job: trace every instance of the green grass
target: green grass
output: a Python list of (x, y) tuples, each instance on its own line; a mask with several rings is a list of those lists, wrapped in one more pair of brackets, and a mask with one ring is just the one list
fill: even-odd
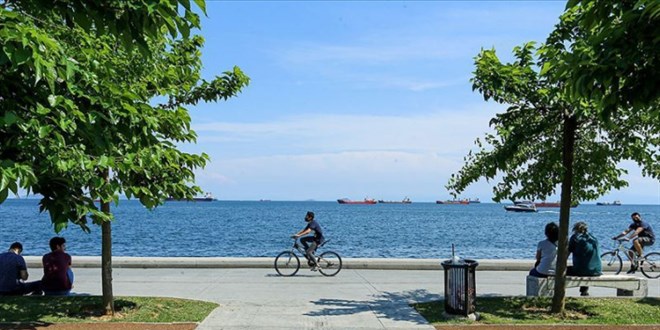
[(570, 298), (566, 298), (565, 313), (561, 315), (550, 313), (551, 297), (478, 297), (477, 302), (477, 311), (482, 319), (476, 322), (460, 319), (443, 319), (444, 301), (414, 304), (414, 308), (433, 325), (454, 324), (581, 324), (625, 325), (630, 324), (660, 324), (660, 298)]
[(17, 297), (0, 297), (0, 323), (20, 322), (25, 323), (59, 323), (82, 322), (146, 322), (161, 323), (184, 322), (200, 322), (214, 309), (219, 305), (215, 303), (175, 298), (140, 297), (115, 297), (115, 304), (116, 316), (111, 318), (103, 316), (102, 301), (101, 296), (73, 296), (63, 297), (41, 296), (21, 296)]

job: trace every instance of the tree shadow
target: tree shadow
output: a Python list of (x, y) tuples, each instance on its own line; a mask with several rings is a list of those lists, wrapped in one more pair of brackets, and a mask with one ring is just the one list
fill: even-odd
[[(47, 320), (66, 318), (83, 320), (92, 317), (98, 317), (104, 315), (104, 311), (102, 303), (102, 297), (98, 296), (80, 295), (73, 296), (25, 296), (3, 297), (0, 300), (0, 323), (5, 325), (11, 323), (13, 328), (24, 329), (33, 329), (37, 326), (44, 326), (50, 324)], [(133, 302), (119, 298), (114, 301), (116, 311), (135, 309), (137, 305)]]
[(373, 312), (379, 318), (384, 318), (395, 321), (406, 321), (419, 324), (425, 324), (427, 323), (415, 309), (410, 306), (411, 303), (437, 300), (442, 299), (441, 295), (432, 293), (426, 290), (418, 289), (418, 290), (399, 292), (384, 292), (374, 295), (373, 299), (367, 300), (324, 299), (320, 299), (312, 303), (323, 307), (321, 310), (305, 313), (306, 316), (332, 316), (356, 314), (366, 312)]
[(644, 297), (646, 298), (642, 298), (637, 301), (638, 304), (643, 304), (651, 306), (660, 306), (660, 298), (652, 297)]

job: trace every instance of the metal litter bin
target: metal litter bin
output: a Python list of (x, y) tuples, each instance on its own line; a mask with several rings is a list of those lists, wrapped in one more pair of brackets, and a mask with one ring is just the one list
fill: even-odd
[(474, 260), (465, 259), (459, 260), (454, 259), (441, 262), (444, 270), (444, 304), (446, 313), (465, 316), (475, 313), (476, 309), (476, 293), (475, 270), (479, 263)]

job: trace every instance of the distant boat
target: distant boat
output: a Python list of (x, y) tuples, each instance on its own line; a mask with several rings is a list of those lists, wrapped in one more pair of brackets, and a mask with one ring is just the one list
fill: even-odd
[(550, 202), (542, 201), (540, 202), (534, 202), (534, 206), (537, 207), (552, 207), (556, 208), (560, 207), (560, 202)]
[(341, 198), (343, 199), (339, 199), (336, 201), (340, 204), (376, 204), (377, 202), (376, 200), (367, 198), (361, 201), (357, 201), (351, 200), (347, 198)]
[(378, 200), (378, 203), (391, 204), (409, 204), (413, 202), (407, 197), (406, 196), (403, 200), (399, 201), (392, 201)]
[(481, 203), (479, 199), (480, 198), (472, 198), (474, 199), (469, 199), (469, 203), (472, 204)]
[(537, 212), (537, 210), (534, 203), (528, 202), (514, 202), (514, 205), (510, 205), (504, 206), (505, 211), (520, 212)]
[(214, 198), (210, 192), (207, 192), (204, 197), (195, 197), (191, 199), (179, 199), (171, 197), (166, 198), (165, 201), (185, 201), (183, 202), (191, 201), (198, 202), (196, 201), (203, 202), (207, 202), (216, 201), (218, 200)]
[(469, 200), (465, 199), (460, 199), (462, 200), (448, 200), (442, 201), (438, 200), (437, 199), (436, 204), (457, 204), (466, 205), (470, 203)]
[[(542, 201), (540, 202), (534, 202), (534, 205), (537, 207), (560, 208), (561, 204), (559, 201), (555, 202), (550, 202)], [(573, 208), (578, 206), (577, 202), (576, 204), (572, 204), (571, 207)]]
[(611, 203), (607, 202), (597, 202), (596, 205), (601, 206), (620, 206), (622, 205), (620, 201), (618, 200), (616, 200)]

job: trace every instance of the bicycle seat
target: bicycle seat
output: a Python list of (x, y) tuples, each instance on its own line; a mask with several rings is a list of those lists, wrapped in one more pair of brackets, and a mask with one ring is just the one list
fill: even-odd
[(323, 246), (331, 240), (329, 239), (324, 241), (316, 248), (319, 248)]
[(621, 238), (620, 238), (615, 239), (619, 242), (631, 241), (630, 240), (628, 237), (623, 237)]

